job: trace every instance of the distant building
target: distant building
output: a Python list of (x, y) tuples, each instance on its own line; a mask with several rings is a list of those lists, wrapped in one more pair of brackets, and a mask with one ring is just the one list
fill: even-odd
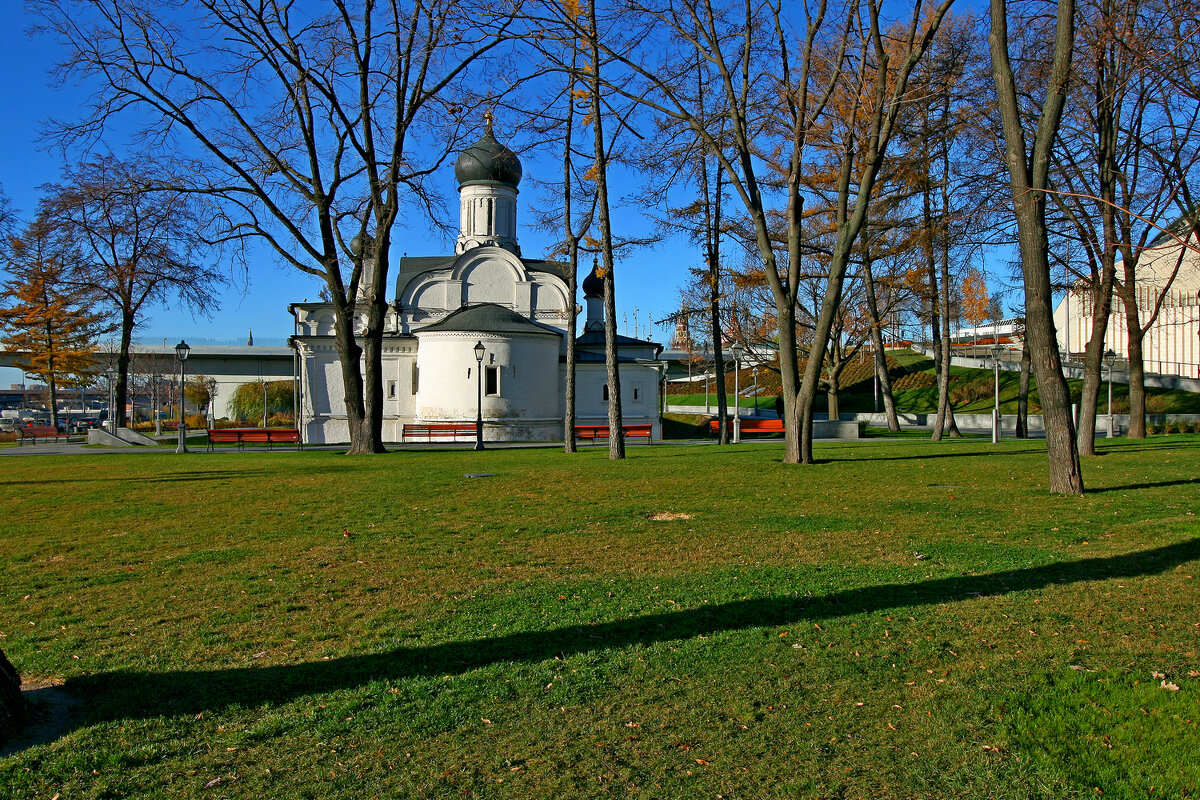
[[(1143, 252), (1138, 263), (1137, 301), (1143, 326), (1150, 310), (1161, 301), (1161, 309), (1156, 320), (1143, 338), (1143, 358), (1146, 372), (1200, 378), (1200, 236), (1193, 234), (1188, 248), (1164, 233)], [(1092, 297), (1086, 286), (1076, 285), (1059, 303), (1054, 316), (1060, 349), (1070, 353), (1080, 353), (1085, 349), (1093, 322)], [(1106, 336), (1106, 349), (1112, 349), (1121, 360), (1128, 356), (1128, 338), (1125, 325), (1124, 305), (1115, 293)], [(1169, 288), (1165, 286), (1178, 263), (1179, 269)], [(1122, 268), (1118, 262), (1118, 279)]]

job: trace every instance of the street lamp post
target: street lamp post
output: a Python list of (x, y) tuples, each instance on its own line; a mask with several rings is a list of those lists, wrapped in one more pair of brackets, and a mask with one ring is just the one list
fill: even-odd
[(1116, 358), (1115, 352), (1111, 349), (1108, 349), (1103, 357), (1108, 369), (1108, 396), (1107, 407), (1108, 425), (1107, 438), (1115, 438), (1113, 410), (1112, 405), (1112, 373)]
[(743, 352), (743, 348), (740, 343), (735, 342), (731, 348), (731, 352), (734, 358), (735, 364), (734, 420), (733, 423), (733, 443), (740, 443), (740, 434), (741, 430), (740, 421), (740, 388), (739, 384), (740, 372), (740, 359)]
[(758, 368), (757, 367), (752, 370), (754, 384), (754, 414), (757, 418), (758, 412), (758, 390), (757, 386)]
[(992, 425), (992, 442), (997, 444), (1000, 440), (1000, 417), (999, 394), (999, 377), (1000, 357), (1004, 349), (998, 341), (991, 347), (994, 357), (995, 383), (995, 395)]
[(161, 414), (158, 394), (160, 379), (159, 375), (156, 373), (151, 375), (152, 384), (151, 388), (152, 392), (152, 401), (155, 430), (155, 437), (161, 435)]
[(485, 352), (485, 348), (480, 340), (473, 348), (474, 353), (477, 364), (477, 407), (476, 430), (476, 442), (473, 450), (480, 451), (485, 449), (483, 443), (482, 392), (482, 365)]
[(179, 389), (180, 393), (180, 414), (178, 428), (178, 441), (176, 453), (187, 453), (186, 436), (186, 426), (184, 410), (185, 400), (185, 365), (190, 352), (190, 348), (185, 341), (181, 340), (175, 347), (176, 355), (180, 365)]

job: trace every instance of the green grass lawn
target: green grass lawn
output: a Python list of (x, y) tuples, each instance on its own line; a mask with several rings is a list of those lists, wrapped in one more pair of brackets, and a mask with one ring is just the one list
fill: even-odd
[(354, 458), (328, 452), (97, 455), (5, 458), (0, 499), (0, 645), (29, 683), (54, 683), (78, 704), (70, 725), (52, 741), (0, 758), (2, 798), (951, 798), (1200, 797), (1200, 491), (1200, 435), (1097, 442), (1102, 455), (1084, 460), (1087, 496), (1049, 496), (1043, 443), (818, 442), (816, 467), (783, 466), (781, 444), (630, 447), (626, 462), (610, 462), (603, 447), (568, 456), (554, 450), (424, 451)]

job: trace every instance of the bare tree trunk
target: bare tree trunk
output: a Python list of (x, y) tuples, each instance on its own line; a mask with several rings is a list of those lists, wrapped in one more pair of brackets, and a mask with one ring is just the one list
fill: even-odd
[(331, 288), (331, 296), (334, 307), (334, 328), (335, 340), (342, 366), (341, 370), (344, 400), (350, 444), (347, 454), (364, 454), (379, 452), (371, 445), (370, 432), (370, 422), (366, 415), (363, 378), (360, 370), (346, 368), (348, 363), (357, 364), (364, 353), (354, 329), (354, 306), (346, 302), (339, 286), (337, 292)]
[[(567, 277), (568, 291), (568, 320), (565, 345), (566, 352), (563, 432), (565, 453), (575, 453), (577, 449), (574, 431), (576, 416), (576, 338), (578, 311), (577, 299), (578, 289), (579, 238), (573, 226), (573, 210), (574, 184), (572, 178), (574, 103), (568, 103), (564, 128), (563, 147), (563, 228), (569, 264)], [(571, 67), (568, 77), (568, 92), (573, 93), (577, 81), (579, 52), (577, 41), (572, 39)]]
[(875, 372), (883, 399), (888, 430), (892, 433), (898, 433), (900, 429), (884, 348), (882, 333), (882, 324), (871, 266), (872, 262), (869, 251), (864, 249), (863, 265), (866, 296)]
[(940, 441), (948, 426), (952, 435), (959, 436), (949, 395), (950, 371), (952, 364), (950, 325), (949, 254), (947, 250), (942, 253), (940, 268), (940, 294), (939, 298), (941, 330), (938, 339), (938, 410), (932, 436), (932, 441)]
[(827, 402), (827, 414), (830, 421), (837, 421), (840, 417), (839, 399), (840, 379), (841, 368), (831, 368), (828, 375), (826, 392)]
[(609, 456), (612, 460), (625, 459), (620, 378), (619, 374), (615, 304), (614, 259), (607, 177), (608, 156), (603, 126), (605, 110), (602, 101), (601, 63), (596, 8), (594, 2), (588, 4), (588, 45), (591, 62), (588, 74), (588, 89), (593, 137), (597, 207), (600, 230), (600, 248), (604, 271), (604, 322), (608, 396)]
[(728, 407), (723, 354), (723, 332), (721, 323), (720, 306), (720, 196), (721, 186), (719, 169), (716, 178), (716, 191), (712, 202), (708, 202), (708, 191), (707, 158), (702, 158), (701, 167), (705, 198), (706, 233), (708, 240), (707, 255), (710, 328), (714, 351), (714, 369), (719, 378), (716, 387), (719, 425), (718, 444), (729, 444)]
[(576, 344), (577, 306), (575, 299), (577, 292), (578, 246), (577, 242), (572, 242), (569, 255), (570, 269), (568, 276), (568, 290), (571, 298), (568, 311), (568, 328), (565, 341), (566, 351), (564, 409), (564, 453), (576, 453), (574, 430), (576, 419)]
[(1105, 338), (1109, 315), (1108, 302), (1103, 303), (1103, 309), (1094, 297), (1102, 289), (1095, 287), (1093, 306), (1096, 310), (1092, 323), (1092, 329), (1086, 346), (1084, 358), (1084, 371), (1078, 416), (1077, 447), (1081, 456), (1095, 455), (1095, 441), (1096, 421), (1102, 378)]
[(799, 409), (797, 401), (799, 389), (799, 376), (795, 322), (795, 305), (776, 296), (776, 310), (780, 350), (780, 376), (781, 384), (780, 393), (783, 400), (783, 416), (785, 431), (785, 452), (783, 462), (793, 464), (800, 463)]
[(1126, 326), (1129, 393), (1129, 422), (1128, 439), (1146, 439), (1146, 405), (1143, 339), (1144, 333), (1136, 297), (1136, 277), (1129, 274), (1133, 269), (1127, 268), (1124, 282), (1121, 291)]
[[(117, 379), (115, 389), (115, 409), (110, 409), (110, 413), (113, 417), (116, 428), (126, 427), (128, 423), (125, 412), (128, 395), (128, 383), (132, 334), (135, 322), (132, 312), (123, 312), (122, 315), (117, 363)], [(181, 422), (182, 424), (183, 406), (181, 402)]]
[(1021, 439), (1028, 439), (1028, 406), (1030, 379), (1031, 357), (1027, 341), (1022, 336), (1022, 347), (1020, 367), (1020, 375), (1018, 397), (1018, 406), (1015, 437)]

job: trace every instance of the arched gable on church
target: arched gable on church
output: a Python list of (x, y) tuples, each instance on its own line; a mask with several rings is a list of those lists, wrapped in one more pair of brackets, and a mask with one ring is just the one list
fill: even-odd
[(564, 327), (568, 305), (565, 282), (552, 272), (527, 268), (522, 259), (499, 246), (476, 247), (452, 259), (403, 259), (397, 282), (397, 307), (401, 316), (401, 331), (409, 332), (436, 321), (459, 308), (493, 302), (542, 323)]

